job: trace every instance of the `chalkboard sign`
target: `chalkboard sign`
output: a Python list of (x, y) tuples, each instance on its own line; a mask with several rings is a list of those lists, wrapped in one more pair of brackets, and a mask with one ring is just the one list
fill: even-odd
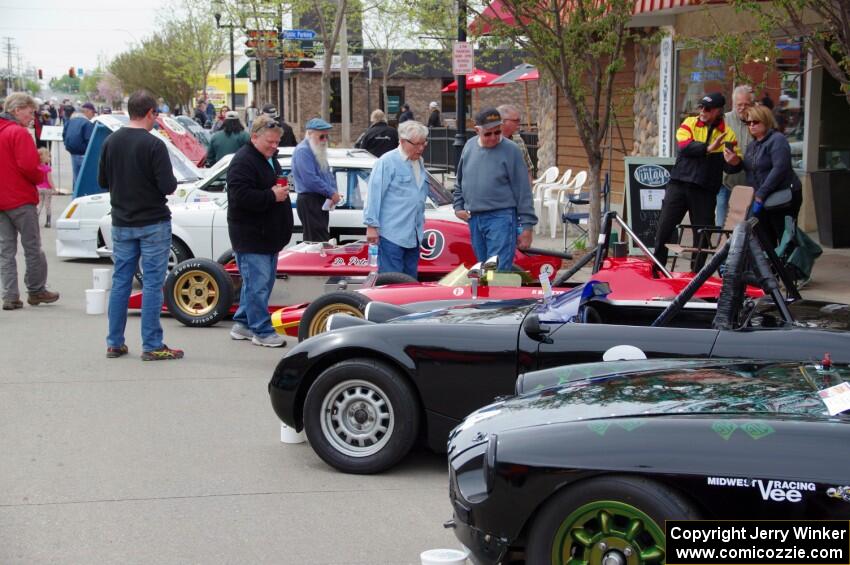
[[(656, 233), (666, 186), (670, 179), (670, 173), (675, 162), (675, 158), (645, 157), (625, 157), (626, 174), (625, 188), (628, 225), (649, 249), (653, 250)], [(638, 248), (630, 240), (630, 253), (639, 253)]]

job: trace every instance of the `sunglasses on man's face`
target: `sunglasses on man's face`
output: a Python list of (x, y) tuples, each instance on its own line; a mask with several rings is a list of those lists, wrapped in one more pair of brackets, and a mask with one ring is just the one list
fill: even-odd
[(280, 123), (276, 121), (273, 121), (266, 123), (261, 127), (271, 129), (282, 127)]
[(500, 131), (502, 130), (494, 130), (496, 131), (484, 132), (481, 134), (483, 137), (500, 136), (502, 132)]

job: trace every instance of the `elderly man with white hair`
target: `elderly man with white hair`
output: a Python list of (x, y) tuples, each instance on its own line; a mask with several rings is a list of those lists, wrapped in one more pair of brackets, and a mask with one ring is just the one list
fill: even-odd
[[(748, 85), (739, 85), (733, 91), (733, 109), (724, 114), (724, 122), (734, 131), (740, 151), (743, 155), (751, 139), (746, 123), (748, 110), (754, 105), (754, 96), (752, 88)], [(737, 173), (724, 173), (724, 181), (717, 195), (715, 215), (715, 222), (717, 226), (723, 226), (728, 212), (728, 202), (731, 190), (735, 185), (747, 185), (746, 173), (742, 171)]]
[(416, 278), (418, 273), (419, 245), (423, 236), (425, 202), (429, 188), (422, 155), (427, 144), (429, 129), (424, 125), (412, 119), (399, 125), (398, 134), (400, 140), (397, 148), (384, 154), (376, 163), (369, 178), (367, 203), (364, 209), (364, 222), (367, 227), (367, 241), (378, 244), (378, 272), (401, 272)]
[(306, 136), (296, 147), (292, 156), (292, 175), (297, 194), (296, 209), (303, 228), (303, 240), (314, 242), (326, 241), (330, 240), (329, 225), (329, 211), (330, 203), (335, 205), (342, 199), (337, 191), (336, 181), (328, 163), (327, 150), (329, 135), (332, 126), (327, 122), (319, 118), (312, 118), (305, 124)]

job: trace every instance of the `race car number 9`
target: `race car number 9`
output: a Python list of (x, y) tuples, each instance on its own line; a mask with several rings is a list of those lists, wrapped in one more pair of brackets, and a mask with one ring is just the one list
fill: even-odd
[(441, 231), (430, 229), (429, 230), (425, 230), (423, 239), (420, 245), (420, 259), (429, 261), (437, 259), (443, 252), (445, 247), (445, 238)]

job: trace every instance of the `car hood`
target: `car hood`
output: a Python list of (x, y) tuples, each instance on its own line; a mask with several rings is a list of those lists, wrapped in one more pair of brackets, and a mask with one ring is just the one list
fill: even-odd
[(393, 324), (482, 324), (519, 325), (529, 311), (533, 309), (540, 302), (535, 299), (517, 299), (465, 304), (427, 312), (407, 315), (394, 319), (386, 323)]
[[(802, 417), (850, 422), (850, 414), (830, 417), (817, 391), (850, 381), (850, 369), (847, 364), (836, 364), (828, 369), (813, 364), (730, 360), (710, 360), (678, 361), (658, 360), (654, 361), (597, 363), (551, 369), (525, 375), (520, 378), (543, 384), (539, 390), (489, 405), (472, 413), (452, 433), (451, 437), (460, 440), (473, 429), (476, 437), (485, 438), (492, 433), (538, 425), (603, 419), (692, 414), (758, 415), (776, 417)], [(546, 387), (554, 377), (563, 384)]]

